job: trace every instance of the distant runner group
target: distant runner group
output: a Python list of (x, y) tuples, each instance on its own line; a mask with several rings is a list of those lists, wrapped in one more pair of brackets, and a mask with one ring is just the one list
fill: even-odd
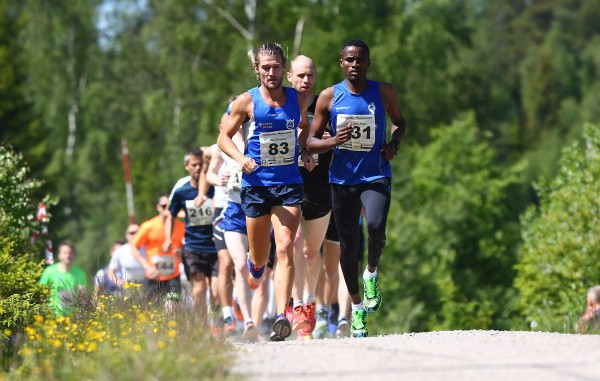
[[(395, 156), (406, 130), (396, 91), (391, 84), (366, 79), (371, 57), (368, 46), (362, 40), (349, 40), (342, 47), (339, 63), (345, 76), (343, 81), (325, 89), (317, 96), (312, 93), (318, 77), (315, 63), (307, 56), (297, 56), (290, 62), (287, 78), (293, 87), (282, 86), (288, 61), (277, 43), (265, 43), (249, 54), (259, 85), (232, 99), (222, 117), (216, 145), (191, 150), (185, 155), (184, 166), (189, 175), (179, 180), (170, 195), (161, 195), (156, 202), (157, 216), (139, 225), (131, 224), (126, 231), (126, 243), (115, 249), (109, 265), (96, 280), (96, 290), (117, 289), (128, 283), (142, 283), (149, 298), (163, 303), (167, 312), (175, 311), (182, 296), (181, 274), (190, 282), (191, 301), (197, 314), (209, 324), (216, 335), (232, 335), (241, 330), (243, 341), (254, 342), (265, 339), (260, 329), (268, 321), (272, 326), (266, 335), (270, 341), (285, 341), (295, 330), (299, 339), (322, 338), (329, 332), (341, 337), (368, 337), (367, 315), (380, 309), (382, 302), (377, 269), (386, 243), (386, 225), (391, 195), (391, 161)], [(209, 309), (210, 303), (222, 306), (218, 322)], [(362, 253), (366, 245), (368, 262), (362, 267)], [(275, 304), (270, 316), (268, 306), (273, 295)], [(359, 279), (363, 280), (363, 294), (359, 293)], [(47, 275), (42, 281), (53, 284)], [(364, 240), (363, 223), (368, 234)], [(386, 117), (390, 122), (389, 134)]]

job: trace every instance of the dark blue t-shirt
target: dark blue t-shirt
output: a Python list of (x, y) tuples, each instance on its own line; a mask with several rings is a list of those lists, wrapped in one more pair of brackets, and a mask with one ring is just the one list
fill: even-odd
[(212, 239), (213, 235), (212, 219), (213, 215), (212, 198), (215, 190), (211, 187), (208, 192), (206, 202), (197, 209), (194, 205), (194, 200), (198, 194), (198, 188), (193, 187), (189, 181), (174, 192), (170, 205), (169, 210), (174, 218), (182, 208), (185, 212), (185, 230), (184, 249), (192, 251), (213, 252), (217, 252)]

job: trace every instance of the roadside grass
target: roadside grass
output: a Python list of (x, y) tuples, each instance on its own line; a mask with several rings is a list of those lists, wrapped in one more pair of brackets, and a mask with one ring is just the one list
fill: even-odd
[[(142, 302), (133, 292), (130, 297), (102, 296), (93, 303), (93, 307), (85, 309), (76, 315), (65, 317), (35, 315), (33, 324), (19, 333), (1, 332), (4, 353), (13, 353), (9, 370), (0, 370), (0, 380), (40, 380), (48, 381), (68, 380), (231, 380), (240, 378), (228, 372), (235, 360), (235, 349), (222, 338), (213, 336), (209, 327), (190, 310), (183, 309), (169, 314), (165, 313), (162, 307)], [(12, 345), (12, 351), (6, 351), (6, 345)]]

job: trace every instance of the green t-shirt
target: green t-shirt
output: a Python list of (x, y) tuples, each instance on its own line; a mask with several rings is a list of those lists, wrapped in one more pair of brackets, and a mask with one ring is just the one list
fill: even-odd
[(81, 268), (74, 266), (68, 271), (64, 272), (59, 269), (59, 264), (53, 264), (45, 269), (41, 276), (40, 283), (46, 285), (50, 286), (51, 290), (50, 302), (58, 315), (61, 316), (69, 315), (80, 302), (80, 297), (79, 286), (87, 287), (87, 281), (85, 273)]

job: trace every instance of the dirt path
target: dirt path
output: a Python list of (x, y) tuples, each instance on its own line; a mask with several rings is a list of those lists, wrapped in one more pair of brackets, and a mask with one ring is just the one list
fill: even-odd
[(277, 343), (240, 344), (238, 362), (234, 372), (253, 380), (328, 380), (337, 379), (341, 381), (390, 380), (470, 380), (501, 381), (536, 380), (544, 381), (585, 380), (600, 380), (600, 335), (572, 335), (548, 333), (486, 331), (449, 331), (424, 333), (391, 335), (358, 339), (332, 339), (305, 341), (289, 341)]

